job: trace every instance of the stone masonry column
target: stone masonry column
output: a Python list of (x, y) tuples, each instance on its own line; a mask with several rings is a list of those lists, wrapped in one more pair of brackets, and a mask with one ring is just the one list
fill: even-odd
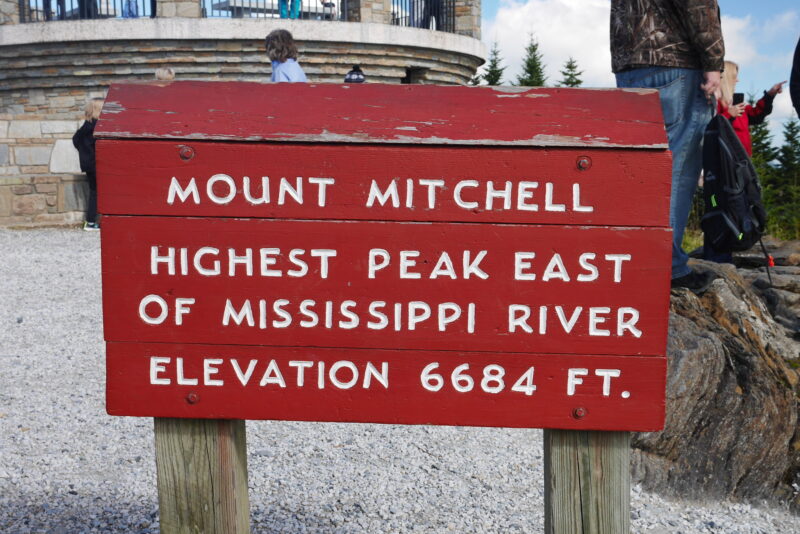
[(391, 0), (348, 0), (347, 5), (347, 21), (352, 22), (361, 22), (365, 23), (370, 22), (385, 24), (391, 24)]
[(201, 8), (201, 4), (199, 0), (157, 0), (157, 17), (162, 18), (176, 17), (187, 18), (200, 18), (202, 13)]
[(0, 25), (9, 24), (19, 24), (19, 4), (18, 0), (0, 0)]
[(470, 36), (477, 39), (481, 39), (481, 0), (455, 0), (455, 33)]

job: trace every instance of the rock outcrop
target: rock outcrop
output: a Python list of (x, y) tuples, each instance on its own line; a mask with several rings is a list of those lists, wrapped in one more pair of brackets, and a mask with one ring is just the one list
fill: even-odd
[(744, 266), (758, 261), (756, 254), (742, 256), (743, 268), (697, 261), (696, 268), (715, 271), (719, 276), (708, 291), (699, 297), (684, 289), (672, 291), (668, 353), (667, 415), (665, 430), (633, 435), (633, 478), (649, 490), (693, 498), (720, 497), (750, 500), (765, 499), (791, 502), (800, 509), (800, 428), (798, 418), (800, 371), (800, 268), (789, 263), (800, 262), (800, 253), (793, 257), (791, 251), (800, 247), (788, 244), (789, 254), (775, 255), (778, 266), (772, 269), (773, 287), (769, 285), (763, 266), (752, 271)]

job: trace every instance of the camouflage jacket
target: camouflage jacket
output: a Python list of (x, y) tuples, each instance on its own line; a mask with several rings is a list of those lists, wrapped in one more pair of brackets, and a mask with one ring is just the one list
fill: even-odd
[(615, 73), (631, 68), (651, 66), (682, 67), (706, 71), (723, 70), (724, 46), (720, 24), (720, 16), (717, 0), (612, 0), (610, 21), (611, 37), (612, 68)]

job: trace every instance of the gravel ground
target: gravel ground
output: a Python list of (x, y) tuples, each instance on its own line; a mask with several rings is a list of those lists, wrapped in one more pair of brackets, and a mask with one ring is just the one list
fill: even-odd
[[(152, 420), (144, 418), (110, 417), (104, 411), (104, 349), (101, 326), (99, 235), (75, 230), (0, 231), (0, 533), (153, 533), (158, 531)], [(271, 422), (247, 422), (252, 531), (292, 533), (331, 532), (543, 532), (543, 504), (541, 431), (533, 430)], [(702, 503), (667, 500), (634, 488), (632, 499), (632, 531), (658, 533), (799, 533), (800, 520), (780, 509), (732, 503)]]

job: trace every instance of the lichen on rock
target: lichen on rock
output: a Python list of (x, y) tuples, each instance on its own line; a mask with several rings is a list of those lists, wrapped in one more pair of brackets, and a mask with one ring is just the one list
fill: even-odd
[(790, 265), (792, 254), (786, 254), (784, 264), (773, 269), (773, 287), (769, 285), (764, 268), (755, 270), (699, 261), (694, 268), (715, 271), (719, 277), (701, 297), (682, 289), (672, 290), (668, 350), (667, 411), (665, 430), (658, 432), (634, 434), (632, 468), (634, 480), (649, 490), (691, 498), (730, 498), (747, 500), (768, 499), (791, 503), (800, 509), (800, 430), (798, 423), (800, 340), (800, 267)]

